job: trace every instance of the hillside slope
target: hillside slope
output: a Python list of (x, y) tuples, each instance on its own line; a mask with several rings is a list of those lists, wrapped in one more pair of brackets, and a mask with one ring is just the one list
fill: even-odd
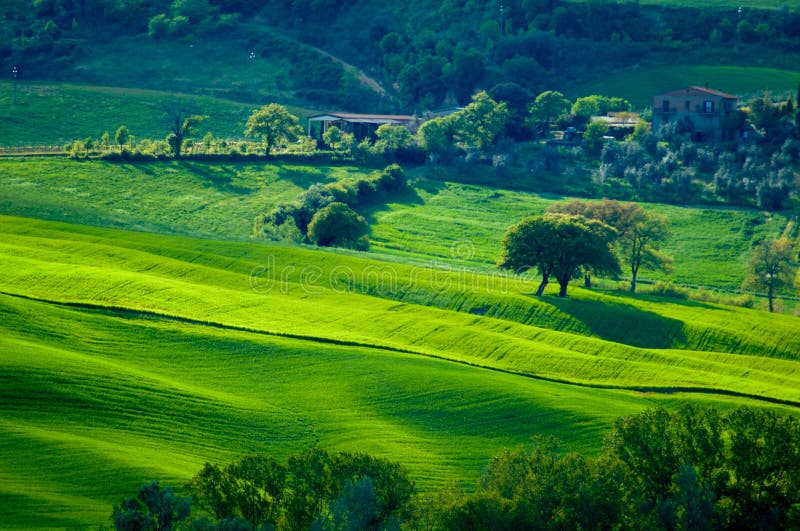
[[(800, 329), (795, 318), (747, 310), (595, 294), (578, 290), (571, 301), (526, 296), (528, 284), (501, 284), (487, 274), (465, 279), (464, 274), (312, 250), (154, 235), (0, 216), (0, 265), (5, 273), (0, 284), (0, 502), (5, 527), (27, 528), (102, 524), (113, 503), (150, 478), (180, 486), (207, 461), (226, 462), (251, 451), (284, 456), (315, 444), (331, 449), (366, 451), (405, 463), (424, 492), (455, 476), (475, 480), (486, 459), (500, 448), (525, 444), (533, 434), (555, 434), (570, 447), (592, 453), (614, 418), (659, 403), (692, 400), (727, 408), (743, 402), (771, 407), (770, 402), (715, 394), (724, 391), (800, 403)], [(648, 393), (597, 388), (605, 385), (645, 389)]]

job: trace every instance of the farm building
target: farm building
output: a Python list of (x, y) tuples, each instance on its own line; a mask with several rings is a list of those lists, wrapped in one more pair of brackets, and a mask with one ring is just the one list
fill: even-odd
[(655, 132), (668, 123), (682, 121), (692, 130), (692, 139), (699, 142), (706, 141), (716, 142), (731, 139), (735, 134), (735, 130), (731, 128), (730, 118), (735, 109), (739, 97), (704, 87), (694, 86), (654, 96), (653, 101), (653, 131)]
[(317, 139), (321, 139), (324, 132), (329, 128), (334, 126), (346, 133), (352, 133), (357, 140), (373, 137), (377, 128), (384, 124), (403, 125), (415, 133), (420, 121), (417, 117), (409, 115), (387, 115), (340, 113), (327, 113), (312, 116), (308, 118), (308, 136)]

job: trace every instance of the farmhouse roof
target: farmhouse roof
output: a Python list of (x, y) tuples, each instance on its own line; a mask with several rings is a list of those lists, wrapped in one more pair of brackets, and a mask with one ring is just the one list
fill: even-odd
[(700, 96), (707, 95), (720, 97), (724, 99), (738, 99), (738, 96), (733, 95), (701, 86), (690, 86), (686, 88), (665, 93), (658, 96)]
[(416, 117), (409, 115), (393, 115), (371, 114), (337, 113), (326, 113), (312, 116), (307, 119), (310, 121), (322, 121), (341, 120), (349, 122), (384, 123), (397, 123), (415, 121)]

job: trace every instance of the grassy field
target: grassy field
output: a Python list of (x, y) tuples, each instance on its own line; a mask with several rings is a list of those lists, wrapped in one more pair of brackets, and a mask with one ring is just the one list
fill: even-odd
[(570, 88), (567, 92), (571, 98), (592, 94), (623, 97), (631, 102), (636, 109), (652, 106), (653, 95), (686, 87), (690, 85), (704, 85), (708, 83), (711, 88), (735, 95), (745, 99), (761, 94), (766, 90), (775, 95), (785, 96), (795, 94), (800, 76), (797, 71), (776, 69), (772, 68), (706, 65), (682, 65), (646, 66), (622, 70), (616, 73), (608, 74), (597, 80)]
[(269, 210), (280, 202), (289, 201), (312, 184), (361, 174), (365, 171), (352, 167), (318, 167), (287, 164), (209, 164), (184, 161), (128, 164), (93, 161), (78, 162), (65, 159), (19, 159), (0, 159), (0, 172), (3, 191), (0, 195), (0, 211), (42, 218), (151, 231), (211, 236), (232, 239), (244, 239), (250, 236), (255, 216)]
[(505, 283), (501, 277), (376, 261), (361, 256), (286, 247), (163, 236), (1, 216), (0, 354), (0, 508), (5, 528), (101, 524), (110, 512), (110, 504), (151, 478), (180, 486), (207, 460), (224, 462), (253, 450), (283, 456), (315, 444), (332, 449), (367, 451), (405, 463), (423, 491), (456, 476), (473, 482), (488, 457), (503, 447), (523, 445), (533, 434), (553, 434), (565, 440), (568, 447), (591, 453), (597, 449), (612, 418), (656, 404), (691, 399), (725, 408), (754, 401), (705, 393), (659, 394), (566, 385), (540, 379), (551, 378), (593, 386), (718, 389), (800, 402), (800, 329), (795, 318), (748, 310), (576, 291), (570, 300), (529, 297), (530, 283)]
[[(216, 136), (224, 138), (243, 138), (247, 118), (259, 104), (245, 104), (213, 97), (135, 89), (19, 81), (17, 89), (17, 106), (12, 106), (13, 88), (11, 83), (3, 80), (0, 84), (0, 146), (59, 144), (92, 136), (98, 140), (105, 130), (110, 133), (112, 141), (116, 130), (121, 124), (127, 126), (131, 134), (140, 140), (145, 138), (164, 139), (168, 132), (165, 109), (179, 101), (190, 112), (210, 116), (200, 127), (200, 137), (208, 130)], [(300, 116), (307, 116), (309, 111), (291, 106), (290, 111)]]
[[(466, 258), (489, 265), (494, 263), (499, 255), (499, 242), (509, 225), (526, 216), (540, 214), (555, 202), (566, 198), (511, 190), (426, 180), (422, 169), (416, 189), (420, 199), (415, 202), (394, 203), (376, 210), (373, 215), (372, 234), (372, 249), (391, 253), (423, 255), (431, 259), (442, 260)], [(674, 271), (669, 277), (684, 283), (725, 288), (739, 288), (744, 277), (753, 242), (768, 237), (778, 237), (788, 221), (783, 215), (762, 213), (754, 210), (704, 207), (683, 207), (655, 204), (644, 204), (645, 209), (664, 215), (670, 220), (672, 236), (663, 248), (675, 257)], [(644, 278), (663, 279), (664, 275), (643, 272)]]
[[(0, 213), (106, 226), (240, 240), (250, 237), (254, 217), (271, 209), (279, 202), (290, 200), (312, 183), (355, 177), (366, 171), (355, 167), (301, 166), (283, 163), (261, 164), (212, 164), (188, 162), (120, 164), (94, 161), (78, 162), (62, 159), (0, 159)], [(500, 188), (457, 184), (430, 177), (427, 167), (412, 172), (413, 192), (402, 197), (402, 202), (379, 206), (368, 213), (372, 226), (372, 251), (425, 262), (430, 260), (491, 268), (499, 254), (499, 243), (508, 226), (523, 217), (543, 212), (549, 205), (562, 198)], [(673, 235), (665, 248), (676, 257), (672, 279), (684, 283), (730, 289), (739, 287), (746, 271), (746, 263), (754, 240), (778, 236), (787, 222), (783, 216), (744, 209), (694, 208), (647, 204), (645, 208), (665, 215), (671, 220)], [(661, 279), (665, 276), (643, 272), (643, 278)]]
[[(126, 87), (137, 87), (191, 93), (249, 102), (277, 101), (284, 103), (293, 101), (293, 91), (286, 85), (291, 65), (287, 59), (269, 58), (259, 53), (252, 58), (245, 38), (229, 35), (223, 39), (208, 37), (187, 42), (180, 40), (154, 40), (144, 35), (117, 39), (109, 43), (95, 43), (63, 76), (80, 80), (87, 84)], [(119, 61), (120, 57), (142, 57), (153, 58), (145, 61)]]

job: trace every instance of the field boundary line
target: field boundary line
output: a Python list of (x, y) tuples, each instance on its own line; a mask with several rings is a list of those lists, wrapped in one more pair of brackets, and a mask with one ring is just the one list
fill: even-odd
[(316, 336), (278, 332), (232, 325), (139, 309), (82, 302), (59, 301), (41, 298), (15, 293), (0, 291), (0, 295), (51, 305), (93, 312), (115, 314), (123, 318), (145, 318), (170, 321), (197, 326), (204, 326), (220, 329), (340, 346), (348, 346), (406, 354), (439, 360), (510, 375), (523, 377), (546, 382), (592, 389), (627, 391), (670, 395), (679, 393), (696, 394), (707, 394), (749, 399), (773, 404), (800, 408), (800, 401), (791, 400), (724, 389), (692, 386), (683, 387), (677, 386), (627, 386), (608, 384), (580, 382), (489, 366), (439, 355), (391, 346)]

